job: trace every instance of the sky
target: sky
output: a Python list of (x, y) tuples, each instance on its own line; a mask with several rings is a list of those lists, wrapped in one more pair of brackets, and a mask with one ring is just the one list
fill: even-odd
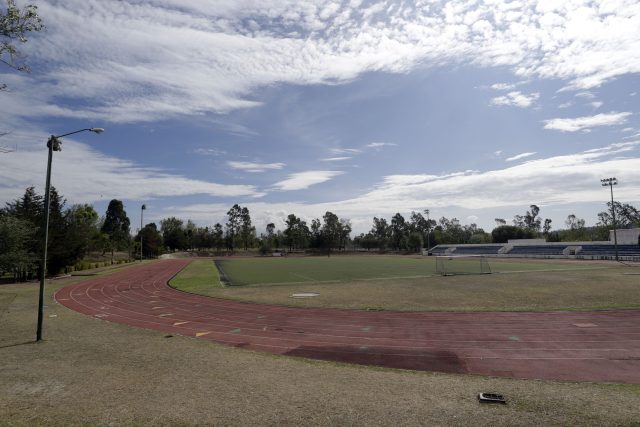
[(564, 220), (572, 213), (593, 226), (610, 197), (609, 189), (601, 187), (600, 178), (616, 177), (615, 199), (640, 207), (640, 4), (635, 0), (454, 1), (156, 0), (32, 0), (47, 27), (19, 47), (32, 73), (18, 73), (0, 64), (0, 81), (9, 85), (0, 95), (0, 185), (0, 204), (17, 199), (29, 185), (44, 192), (48, 137), (91, 127), (106, 128), (101, 136), (86, 131), (63, 139), (62, 152), (54, 152), (52, 182), (69, 204), (90, 202), (101, 215), (112, 198), (123, 201), (134, 231), (140, 224), (140, 206), (145, 203), (144, 223), (174, 216), (206, 226), (225, 222), (227, 210), (235, 203), (248, 207), (259, 234), (270, 221), (282, 230), (290, 212), (310, 222), (328, 211), (351, 220), (355, 235), (370, 230), (373, 216), (391, 218), (397, 211), (408, 218), (411, 212), (429, 210), (431, 218), (458, 218), (462, 224), (474, 223), (490, 232), (497, 217), (510, 221), (535, 203), (555, 229), (564, 228)]

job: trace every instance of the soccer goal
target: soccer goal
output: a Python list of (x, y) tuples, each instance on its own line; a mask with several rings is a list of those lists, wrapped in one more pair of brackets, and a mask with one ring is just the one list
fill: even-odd
[(486, 257), (481, 255), (461, 256), (436, 256), (436, 272), (444, 276), (451, 275), (478, 274), (487, 274), (491, 273), (490, 265)]

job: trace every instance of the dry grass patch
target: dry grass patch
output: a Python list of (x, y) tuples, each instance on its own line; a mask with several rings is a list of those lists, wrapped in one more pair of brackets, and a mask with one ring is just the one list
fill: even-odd
[[(33, 344), (37, 306), (37, 284), (0, 286), (0, 300), (4, 301), (0, 332), (0, 424), (17, 425), (187, 425), (201, 424), (246, 425), (481, 425), (633, 425), (640, 417), (640, 388), (636, 386), (530, 381), (364, 367), (268, 355), (178, 336), (167, 338), (166, 334), (111, 323), (79, 314), (55, 303), (50, 295), (65, 283), (61, 281), (48, 285), (43, 343)], [(505, 394), (510, 401), (506, 406), (480, 405), (476, 399), (478, 391), (496, 391)]]

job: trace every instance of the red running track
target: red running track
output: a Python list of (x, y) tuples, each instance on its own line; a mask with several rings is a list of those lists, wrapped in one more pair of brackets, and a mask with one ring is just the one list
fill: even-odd
[(371, 312), (352, 310), (295, 308), (239, 302), (194, 295), (174, 290), (166, 282), (187, 264), (189, 260), (167, 260), (132, 268), (65, 287), (56, 293), (55, 299), (70, 309), (108, 321), (209, 340), (228, 345), (265, 352), (326, 360), (409, 369), (487, 375), (518, 378), (629, 383), (640, 383), (640, 309), (584, 312), (506, 313), (437, 313)]

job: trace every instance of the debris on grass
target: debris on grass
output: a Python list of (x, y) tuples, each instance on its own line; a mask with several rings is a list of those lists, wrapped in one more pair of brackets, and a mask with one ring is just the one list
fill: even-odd
[(506, 404), (506, 400), (503, 395), (497, 393), (489, 392), (482, 392), (478, 394), (478, 399), (480, 403), (495, 403)]

